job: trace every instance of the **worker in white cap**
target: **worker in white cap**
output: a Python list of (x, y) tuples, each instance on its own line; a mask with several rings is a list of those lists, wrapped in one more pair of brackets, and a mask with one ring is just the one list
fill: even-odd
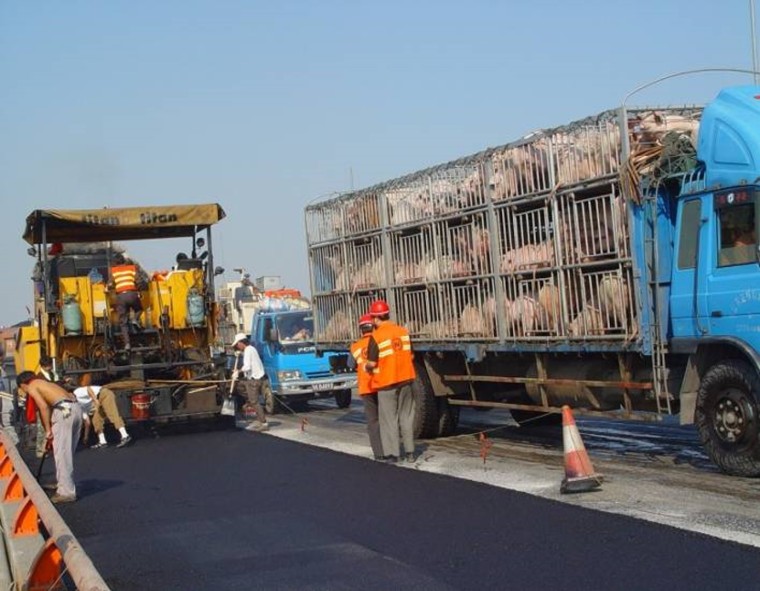
[(262, 383), (265, 373), (263, 365), (257, 350), (250, 343), (248, 337), (245, 333), (237, 333), (231, 347), (235, 350), (236, 357), (242, 354), (243, 361), (240, 369), (236, 360), (233, 376), (239, 390), (243, 389), (249, 405), (254, 407), (256, 414), (256, 420), (247, 427), (248, 430), (261, 431), (266, 431), (269, 427), (263, 406), (260, 400)]

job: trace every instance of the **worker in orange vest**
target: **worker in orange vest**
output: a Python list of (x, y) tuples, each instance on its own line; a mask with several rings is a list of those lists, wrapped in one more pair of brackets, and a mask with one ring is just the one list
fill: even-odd
[(384, 300), (376, 300), (371, 304), (369, 312), (375, 327), (369, 341), (366, 368), (372, 375), (369, 386), (378, 391), (379, 418), (382, 446), (388, 461), (394, 463), (400, 456), (399, 431), (404, 445), (405, 459), (409, 462), (415, 462), (413, 430), (415, 410), (411, 384), (416, 377), (409, 331), (390, 320), (390, 308)]
[(143, 310), (137, 285), (138, 277), (138, 267), (129, 259), (117, 253), (115, 260), (117, 264), (111, 268), (112, 286), (116, 293), (116, 309), (121, 330), (125, 351), (130, 351), (131, 347), (129, 329), (129, 321), (130, 311), (134, 311), (135, 315), (139, 315)]
[(368, 345), (373, 328), (373, 320), (371, 315), (365, 313), (359, 320), (358, 324), (362, 337), (350, 345), (350, 351), (353, 358), (357, 374), (357, 388), (363, 402), (368, 434), (371, 448), (376, 460), (385, 460), (380, 432), (378, 409), (378, 400), (377, 393), (372, 387), (370, 383), (372, 376), (366, 369), (367, 361)]

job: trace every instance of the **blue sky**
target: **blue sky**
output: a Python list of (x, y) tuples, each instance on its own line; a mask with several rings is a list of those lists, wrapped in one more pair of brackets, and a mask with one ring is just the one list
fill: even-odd
[[(752, 67), (749, 3), (696, 0), (648, 0), (608, 2), (399, 1), (324, 0), (281, 2), (231, 1), (0, 1), (0, 170), (2, 303), (0, 325), (24, 320), (31, 297), (31, 259), (21, 238), (25, 217), (34, 209), (220, 202), (228, 215), (214, 233), (217, 262), (229, 270), (243, 265), (254, 275), (281, 275), (287, 285), (309, 291), (303, 216), (305, 204), (323, 194), (365, 186), (517, 138), (537, 128), (554, 126), (616, 106), (633, 88), (670, 72), (707, 67)], [(707, 74), (668, 81), (635, 97), (633, 104), (705, 103), (724, 85), (748, 83), (752, 78), (733, 74)], [(126, 245), (148, 270), (170, 267), (179, 246), (155, 241)]]

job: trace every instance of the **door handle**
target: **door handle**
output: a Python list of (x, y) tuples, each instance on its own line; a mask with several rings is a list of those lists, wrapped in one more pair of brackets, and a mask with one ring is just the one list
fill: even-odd
[(723, 316), (723, 315), (722, 311), (718, 310), (715, 310), (711, 312), (711, 317), (718, 318)]

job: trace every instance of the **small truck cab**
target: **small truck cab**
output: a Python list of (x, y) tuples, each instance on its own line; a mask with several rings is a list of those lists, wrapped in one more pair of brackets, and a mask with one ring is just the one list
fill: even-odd
[(265, 408), (268, 413), (273, 413), (280, 407), (317, 398), (334, 397), (339, 409), (350, 406), (352, 390), (356, 385), (356, 376), (347, 368), (348, 354), (317, 355), (313, 339), (314, 325), (312, 309), (278, 310), (262, 308), (254, 315), (251, 332), (251, 343), (256, 347), (265, 369), (266, 378), (261, 390), (265, 397)]

